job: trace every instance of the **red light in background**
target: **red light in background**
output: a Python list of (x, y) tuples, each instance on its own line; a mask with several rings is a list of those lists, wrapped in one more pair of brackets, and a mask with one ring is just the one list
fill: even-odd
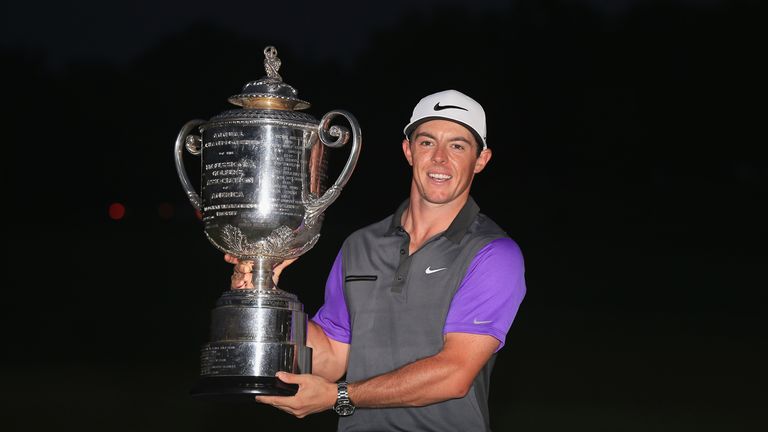
[(158, 205), (158, 214), (161, 219), (168, 220), (172, 218), (174, 214), (174, 208), (172, 204), (168, 203), (162, 203)]
[(108, 213), (110, 218), (114, 220), (121, 220), (125, 215), (126, 210), (124, 205), (120, 203), (113, 203), (109, 205)]
[(200, 210), (195, 209), (195, 213), (196, 217), (200, 220), (202, 220), (202, 214)]

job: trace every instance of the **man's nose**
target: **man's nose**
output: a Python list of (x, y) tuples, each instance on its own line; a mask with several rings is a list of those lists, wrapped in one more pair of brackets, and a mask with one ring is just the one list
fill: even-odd
[(440, 145), (436, 145), (434, 148), (432, 155), (432, 161), (436, 163), (444, 163), (446, 160), (446, 150), (444, 146)]

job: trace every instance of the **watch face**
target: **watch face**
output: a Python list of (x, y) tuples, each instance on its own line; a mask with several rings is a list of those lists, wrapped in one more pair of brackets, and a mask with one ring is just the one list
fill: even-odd
[(338, 415), (343, 416), (348, 416), (354, 413), (355, 407), (352, 405), (348, 403), (338, 403), (334, 408), (334, 409)]

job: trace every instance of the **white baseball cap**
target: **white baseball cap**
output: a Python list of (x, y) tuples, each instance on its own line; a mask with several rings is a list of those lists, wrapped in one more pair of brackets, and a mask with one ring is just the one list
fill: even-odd
[(481, 105), (473, 99), (456, 90), (447, 90), (429, 95), (421, 99), (414, 109), (410, 122), (403, 130), (408, 140), (414, 130), (421, 124), (427, 121), (438, 119), (444, 119), (456, 122), (469, 129), (474, 135), (478, 142), (483, 144), (483, 149), (487, 149), (486, 136), (486, 122), (485, 113)]

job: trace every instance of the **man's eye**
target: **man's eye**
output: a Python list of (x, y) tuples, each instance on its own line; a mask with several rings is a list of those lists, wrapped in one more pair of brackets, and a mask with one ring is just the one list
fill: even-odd
[(420, 142), (420, 145), (424, 146), (428, 146), (432, 144), (432, 142), (428, 140), (425, 140)]
[(453, 144), (452, 147), (457, 150), (464, 150), (464, 145), (460, 144)]

